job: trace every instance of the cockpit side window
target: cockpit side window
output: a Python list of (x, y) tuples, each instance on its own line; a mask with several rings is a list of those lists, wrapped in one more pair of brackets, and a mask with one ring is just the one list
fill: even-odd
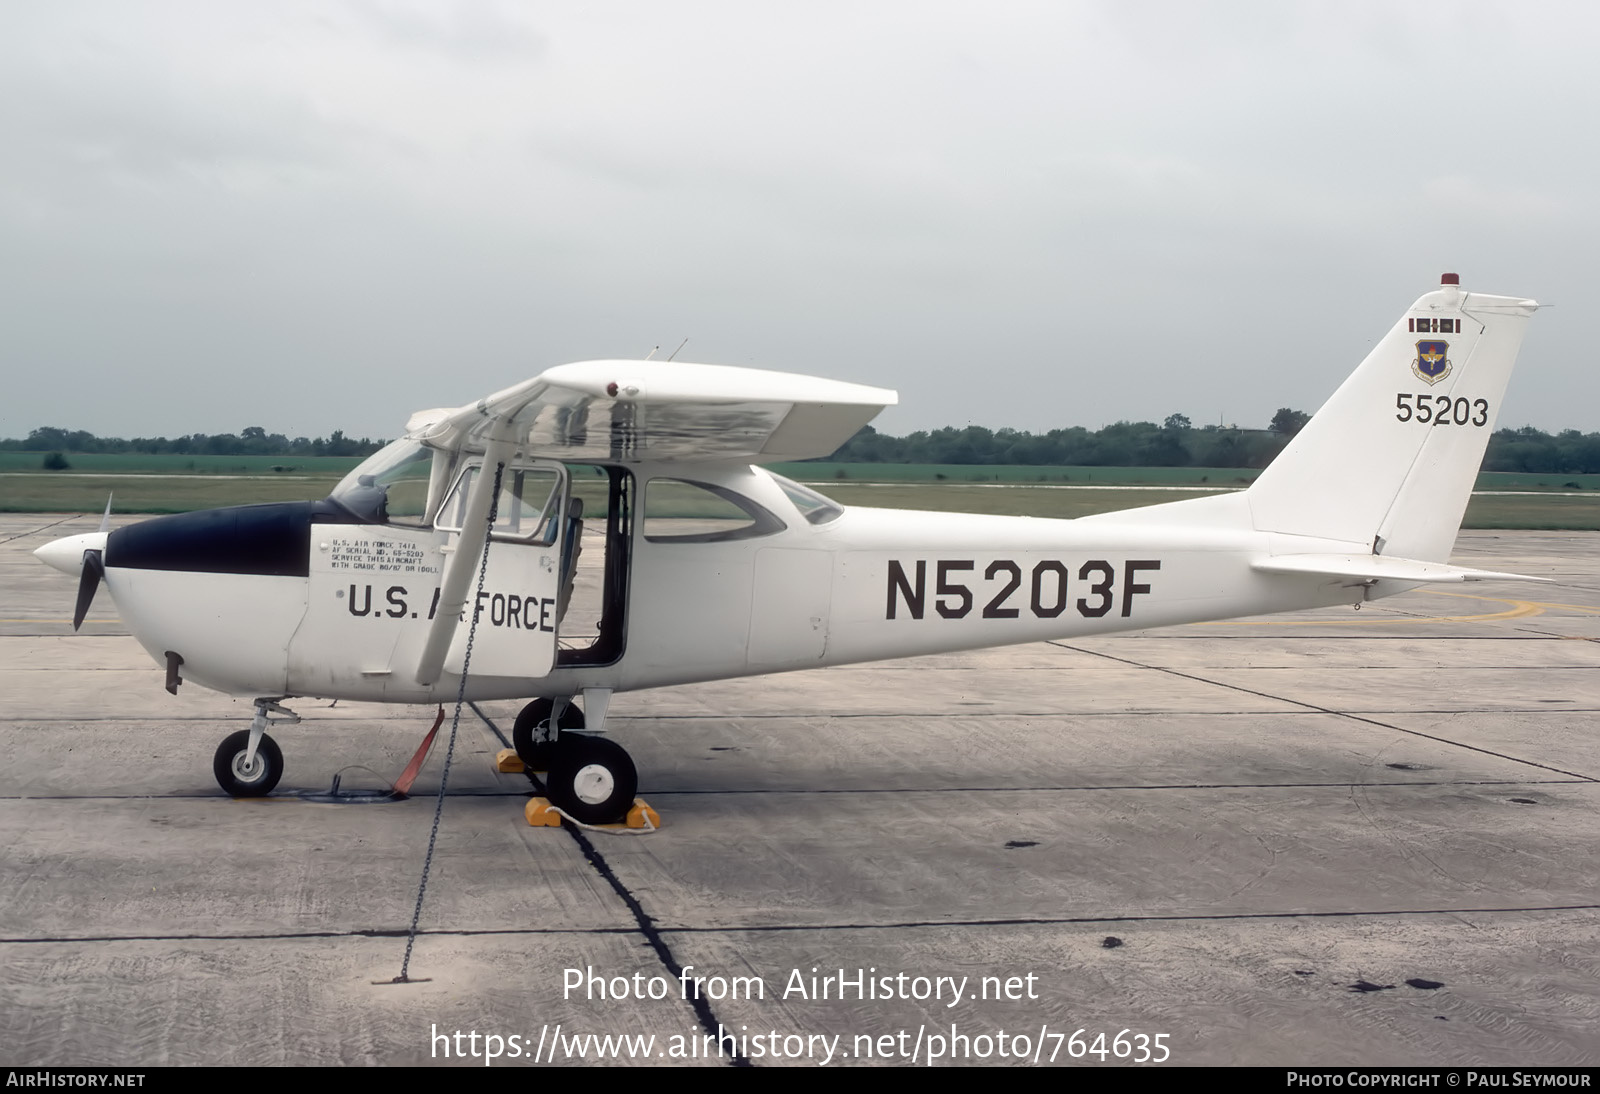
[[(554, 543), (557, 535), (557, 521), (565, 491), (562, 473), (554, 466), (507, 467), (502, 475), (500, 492), (492, 535), (494, 539), (544, 545)], [(458, 532), (462, 530), (471, 489), (482, 469), (481, 465), (475, 464), (465, 469), (441, 506), (434, 526), (442, 530)]]
[(786, 525), (774, 514), (752, 500), (726, 487), (705, 483), (668, 478), (654, 478), (646, 484), (643, 512), (643, 535), (648, 542), (681, 544), (722, 542), (767, 536), (785, 529)]

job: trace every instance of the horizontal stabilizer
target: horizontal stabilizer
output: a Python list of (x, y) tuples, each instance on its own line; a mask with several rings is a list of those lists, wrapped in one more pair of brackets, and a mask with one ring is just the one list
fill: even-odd
[(1332, 578), (1350, 578), (1360, 580), (1390, 580), (1409, 583), (1458, 582), (1498, 580), (1547, 582), (1551, 579), (1453, 566), (1448, 564), (1372, 555), (1299, 554), (1268, 557), (1251, 563), (1254, 571), (1270, 573), (1322, 575)]

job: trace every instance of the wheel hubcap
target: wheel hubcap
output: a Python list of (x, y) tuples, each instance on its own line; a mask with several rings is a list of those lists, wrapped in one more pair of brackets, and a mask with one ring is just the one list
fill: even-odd
[(610, 797), (615, 788), (615, 780), (610, 770), (602, 764), (590, 764), (580, 768), (573, 781), (575, 797), (586, 804), (595, 805), (603, 803)]
[(235, 756), (232, 765), (233, 775), (242, 782), (253, 782), (258, 780), (264, 775), (266, 765), (264, 759), (258, 752), (254, 759), (253, 763), (246, 763), (247, 752), (242, 751)]

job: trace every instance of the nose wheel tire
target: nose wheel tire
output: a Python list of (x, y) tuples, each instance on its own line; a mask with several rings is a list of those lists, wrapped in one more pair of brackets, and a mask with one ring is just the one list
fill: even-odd
[(266, 795), (276, 786), (282, 776), (284, 763), (280, 748), (269, 735), (262, 735), (253, 762), (246, 763), (250, 733), (245, 729), (230, 735), (221, 742), (214, 756), (213, 773), (224, 792), (234, 797), (254, 797)]
[(565, 813), (586, 824), (613, 823), (624, 819), (637, 794), (637, 774), (632, 759), (623, 748), (606, 738), (564, 733), (557, 741), (552, 764), (545, 781), (550, 800)]
[[(512, 743), (517, 754), (529, 771), (548, 772), (554, 760), (554, 742), (548, 739), (544, 731), (554, 704), (549, 698), (538, 698), (529, 703), (519, 712), (514, 723)], [(562, 733), (584, 729), (585, 719), (581, 709), (569, 701), (559, 719), (559, 728)]]

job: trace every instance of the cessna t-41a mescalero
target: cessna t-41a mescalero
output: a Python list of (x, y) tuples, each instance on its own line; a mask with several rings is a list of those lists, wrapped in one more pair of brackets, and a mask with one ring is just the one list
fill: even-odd
[[(758, 465), (828, 455), (889, 404), (895, 392), (798, 375), (699, 364), (607, 361), (563, 365), (465, 407), (414, 414), (405, 436), (362, 463), (323, 501), (204, 510), (56, 540), (35, 552), (49, 565), (81, 576), (75, 626), (103, 579), (130, 631), (166, 670), (169, 691), (183, 679), (256, 700), (252, 726), (228, 737), (215, 754), (214, 773), (231, 795), (265, 795), (279, 782), (284, 760), (264, 729), (292, 696), (407, 703), (532, 698), (515, 722), (514, 742), (560, 807), (584, 822), (612, 821), (631, 805), (638, 781), (630, 756), (602, 733), (613, 693), (691, 682), (1360, 602), (1430, 583), (1515, 577), (1449, 565), (1448, 560), (1534, 301), (1466, 292), (1452, 275), (1416, 302), (1248, 490), (1072, 520), (845, 508)], [(575, 581), (580, 550), (597, 581)]]

